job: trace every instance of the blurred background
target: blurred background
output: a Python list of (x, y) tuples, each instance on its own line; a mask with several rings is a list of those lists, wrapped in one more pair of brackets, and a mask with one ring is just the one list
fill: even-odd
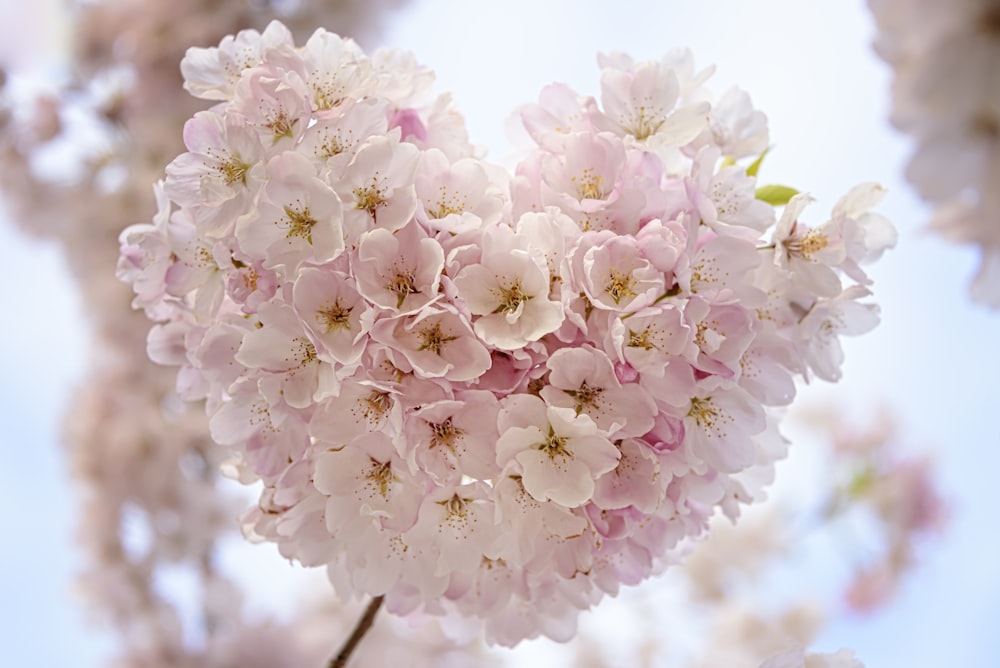
[[(878, 211), (898, 225), (900, 243), (870, 270), (884, 321), (874, 333), (847, 342), (843, 381), (804, 387), (785, 433), (792, 439), (792, 456), (779, 467), (776, 496), (795, 499), (823, 476), (815, 416), (833, 414), (839, 428), (864, 430), (873, 420), (892, 415), (903, 450), (932, 456), (934, 477), (949, 510), (945, 530), (919, 545), (916, 562), (890, 601), (867, 614), (852, 612), (840, 597), (852, 566), (837, 552), (866, 553), (865, 526), (841, 532), (838, 544), (816, 541), (787, 565), (788, 579), (774, 579), (773, 596), (781, 599), (811, 588), (832, 612), (812, 646), (824, 652), (850, 646), (868, 666), (957, 666), (987, 668), (1000, 664), (1000, 526), (993, 505), (1000, 460), (1000, 390), (1000, 314), (970, 303), (966, 287), (977, 263), (977, 250), (948, 244), (925, 229), (931, 213), (902, 178), (913, 143), (889, 125), (891, 71), (873, 51), (875, 24), (862, 0), (740, 0), (629, 2), (507, 0), (503, 2), (409, 0), (371, 5), (379, 20), (363, 20), (359, 40), (366, 51), (381, 46), (410, 50), (437, 75), (435, 91), (451, 91), (474, 143), (486, 145), (490, 159), (503, 163), (512, 149), (504, 128), (515, 106), (535, 100), (543, 85), (562, 80), (582, 94), (599, 95), (596, 52), (622, 50), (639, 60), (657, 58), (672, 47), (691, 47), (698, 66), (716, 65), (710, 87), (719, 94), (737, 84), (769, 118), (772, 149), (761, 172), (761, 182), (786, 184), (813, 194), (817, 218), (856, 182), (878, 181), (889, 189)], [(3, 666), (96, 666), (115, 653), (116, 636), (93, 625), (73, 583), (83, 564), (78, 544), (82, 492), (60, 439), (68, 406), (96, 389), (88, 375), (94, 326), (69, 267), (84, 247), (57, 243), (50, 232), (26, 230), (10, 206), (0, 227), (0, 284), (4, 288), (0, 351), (0, 416), (3, 462), (0, 466), (0, 634)], [(74, 65), (70, 41), (79, 9), (55, 0), (28, 3), (0, 0), (0, 62), (21, 97), (65, 81)], [(277, 608), (282, 609), (281, 558), (258, 546), (243, 575)], [(505, 655), (523, 665), (572, 665), (552, 644), (538, 640)], [(663, 629), (682, 624), (686, 612), (668, 593), (650, 595)], [(612, 629), (596, 612), (584, 629)], [(41, 191), (35, 201), (40, 209), (51, 205)], [(665, 585), (650, 581), (642, 587), (658, 593)], [(330, 20), (324, 27), (348, 33)], [(262, 17), (259, 5), (247, 16)], [(114, 272), (113, 264), (92, 271)], [(605, 606), (614, 617), (616, 601)]]

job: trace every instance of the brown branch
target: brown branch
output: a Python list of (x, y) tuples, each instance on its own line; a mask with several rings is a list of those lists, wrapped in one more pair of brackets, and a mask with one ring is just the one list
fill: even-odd
[(384, 596), (379, 596), (372, 599), (368, 606), (359, 620), (351, 634), (342, 646), (337, 654), (330, 662), (328, 668), (345, 668), (353, 652), (364, 636), (372, 626), (374, 619), (382, 604)]

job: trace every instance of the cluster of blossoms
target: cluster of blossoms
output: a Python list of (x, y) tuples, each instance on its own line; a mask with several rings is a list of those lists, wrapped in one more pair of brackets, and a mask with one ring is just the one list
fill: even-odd
[(875, 45), (878, 52), (894, 69), (892, 123), (915, 139), (917, 146), (905, 173), (922, 198), (936, 208), (930, 225), (941, 235), (957, 243), (974, 244), (981, 249), (981, 264), (970, 290), (974, 300), (1000, 309), (1000, 193), (996, 187), (1000, 174), (1000, 93), (995, 84), (997, 67), (1000, 63), (1000, 6), (993, 0), (961, 0), (945, 3), (923, 0), (869, 0), (878, 28)]
[(716, 508), (735, 518), (740, 504), (758, 498), (785, 446), (769, 408), (792, 402), (795, 376), (837, 379), (842, 356), (838, 336), (865, 333), (879, 319), (861, 265), (895, 242), (891, 225), (870, 210), (882, 194), (878, 185), (859, 185), (838, 202), (828, 220), (812, 228), (800, 219), (810, 198), (783, 187), (756, 188), (759, 159), (747, 168), (736, 161), (761, 156), (767, 145), (766, 119), (739, 90), (714, 102), (686, 51), (641, 64), (621, 55), (602, 56), (601, 103), (554, 84), (520, 116), (535, 145), (512, 176), (479, 158), (447, 96), (428, 96), (432, 75), (406, 54), (384, 50), (368, 57), (351, 41), (320, 29), (300, 48), (277, 21), (261, 33), (246, 30), (212, 48), (190, 50), (181, 65), (189, 92), (218, 104), (188, 120), (183, 136), (188, 150), (168, 165), (154, 222), (124, 231), (118, 274), (135, 287), (136, 302), (157, 322), (148, 341), (153, 360), (181, 367), (177, 388), (184, 399), (207, 399), (212, 438), (232, 450), (231, 475), (264, 484), (259, 503), (242, 517), (245, 535), (277, 543), (283, 555), (309, 566), (324, 566), (340, 594), (384, 596), (389, 611), (481, 619), (488, 641), (508, 645), (541, 633), (560, 640), (572, 636), (578, 611), (676, 561), (684, 540), (701, 534)]
[[(231, 481), (218, 479), (220, 449), (211, 440), (203, 407), (177, 401), (172, 371), (143, 360), (149, 320), (131, 310), (132, 291), (107, 271), (119, 256), (118, 236), (129, 223), (151, 217), (156, 210), (148, 195), (149, 183), (162, 175), (162, 166), (182, 149), (181, 132), (184, 122), (206, 103), (183, 94), (177, 64), (190, 44), (213, 42), (245, 25), (261, 25), (278, 13), (297, 30), (322, 22), (368, 37), (397, 0), (219, 3), (212, 0), (101, 0), (72, 7), (72, 67), (57, 84), (46, 82), (46, 93), (29, 95), (20, 71), (0, 72), (0, 185), (5, 210), (23, 232), (56, 243), (65, 254), (94, 338), (85, 388), (73, 394), (63, 432), (68, 464), (80, 493), (77, 539), (80, 550), (78, 588), (89, 618), (117, 634), (111, 666), (296, 666), (317, 664), (333, 650), (331, 643), (348, 632), (357, 611), (347, 607), (321, 609), (301, 605), (302, 618), (283, 623), (249, 617), (240, 585), (219, 555), (221, 544), (234, 542), (234, 518), (245, 502), (234, 494)], [(361, 658), (373, 665), (392, 664), (384, 656), (386, 646), (408, 645), (414, 664), (440, 665), (444, 653), (460, 656), (467, 648), (444, 644), (427, 630), (418, 638), (398, 627), (386, 632), (386, 642), (368, 648)], [(320, 642), (302, 637), (307, 621), (325, 625)], [(164, 584), (174, 579), (193, 583), (181, 597)], [(479, 664), (469, 653), (458, 665)]]
[[(599, 668), (623, 665), (682, 666), (689, 668), (803, 666), (860, 666), (844, 649), (832, 655), (803, 655), (803, 648), (813, 647), (823, 626), (836, 616), (876, 610), (891, 601), (901, 581), (917, 563), (918, 547), (946, 521), (931, 462), (922, 455), (911, 452), (902, 434), (884, 412), (859, 427), (857, 418), (828, 405), (805, 407), (801, 403), (789, 411), (788, 420), (796, 425), (797, 450), (764, 501), (746, 509), (736, 524), (721, 516), (713, 518), (707, 537), (696, 544), (679, 565), (654, 584), (622, 591), (616, 600), (605, 602), (598, 614), (585, 617), (570, 649), (576, 652), (576, 665)], [(822, 588), (808, 586), (818, 567), (830, 571), (830, 543), (837, 544), (836, 561), (845, 565), (825, 580)], [(610, 648), (598, 641), (609, 618), (628, 633)], [(678, 609), (684, 611), (683, 624), (670, 624)]]

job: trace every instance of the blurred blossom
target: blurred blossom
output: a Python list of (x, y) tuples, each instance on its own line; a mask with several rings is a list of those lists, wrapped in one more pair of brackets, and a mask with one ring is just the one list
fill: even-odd
[(1000, 61), (1000, 7), (995, 0), (868, 0), (877, 24), (876, 49), (894, 70), (891, 119), (894, 125), (914, 138), (915, 148), (905, 174), (922, 198), (935, 208), (930, 227), (952, 242), (976, 245), (980, 251), (980, 266), (970, 288), (972, 299), (1000, 309), (1000, 191), (996, 187), (1000, 174), (1000, 94), (996, 74)]
[(824, 514), (829, 520), (865, 516), (876, 521), (878, 546), (866, 546), (876, 554), (859, 559), (845, 597), (849, 607), (859, 611), (869, 611), (885, 603), (891, 598), (904, 574), (914, 567), (920, 545), (929, 538), (940, 534), (947, 525), (948, 509), (937, 484), (934, 461), (930, 456), (914, 454), (888, 410), (880, 410), (866, 427), (851, 427), (851, 422), (832, 409), (810, 414), (810, 419), (828, 433), (833, 445), (833, 455), (830, 459), (833, 487), (825, 505)]

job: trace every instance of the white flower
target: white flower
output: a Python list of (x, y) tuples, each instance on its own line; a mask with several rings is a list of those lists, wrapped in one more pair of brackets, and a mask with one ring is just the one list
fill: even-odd
[(258, 65), (271, 49), (294, 49), (294, 42), (290, 31), (278, 21), (271, 21), (262, 34), (255, 30), (242, 30), (236, 36), (226, 35), (218, 47), (204, 48), (190, 47), (180, 65), (185, 80), (184, 86), (193, 96), (213, 100), (232, 100), (235, 88), (245, 70)]
[(177, 204), (191, 208), (200, 230), (217, 238), (229, 233), (236, 218), (245, 212), (252, 202), (252, 196), (263, 180), (265, 150), (253, 128), (247, 125), (242, 117), (232, 114), (221, 116), (211, 110), (198, 113), (184, 125), (184, 140), (189, 152), (180, 155), (167, 166), (164, 192)]
[(364, 301), (359, 293), (354, 279), (346, 274), (328, 268), (310, 267), (301, 270), (293, 288), (293, 302), (295, 310), (317, 347), (317, 357), (344, 365), (351, 365), (359, 359), (365, 348), (366, 341), (364, 335), (374, 317), (369, 306)]
[(540, 399), (525, 394), (504, 402), (501, 411), (501, 424), (506, 426), (496, 444), (497, 462), (502, 466), (507, 466), (512, 474), (519, 474), (526, 491), (538, 501), (552, 501), (569, 508), (580, 506), (592, 497), (596, 478), (614, 468), (620, 456), (618, 449), (606, 438), (599, 434), (597, 424), (586, 415), (577, 414), (572, 410), (545, 405)]
[(551, 406), (573, 409), (576, 415), (588, 415), (609, 438), (623, 435), (642, 436), (652, 428), (657, 409), (651, 396), (637, 383), (620, 383), (608, 357), (602, 352), (590, 347), (560, 349), (552, 354), (545, 365), (549, 368), (548, 384), (540, 392), (541, 397)]
[(325, 263), (335, 259), (344, 249), (344, 239), (341, 222), (343, 217), (341, 204), (335, 192), (317, 176), (312, 162), (302, 155), (290, 151), (282, 153), (268, 162), (267, 169), (269, 180), (257, 205), (256, 215), (247, 215), (237, 221), (235, 235), (241, 249), (252, 257), (263, 257), (265, 267), (281, 269), (283, 273), (293, 277), (303, 262)]
[(605, 62), (601, 77), (602, 103), (608, 119), (623, 133), (634, 137), (636, 141), (643, 142), (649, 141), (657, 146), (679, 147), (694, 139), (708, 123), (708, 105), (701, 102), (678, 107), (681, 90), (681, 84), (676, 71), (666, 63), (652, 61), (624, 67)]
[(549, 300), (549, 272), (537, 255), (544, 257), (544, 248), (537, 254), (508, 227), (494, 227), (484, 231), (482, 243), (482, 257), (479, 263), (465, 267), (453, 281), (471, 313), (479, 317), (474, 320), (474, 330), (484, 341), (500, 349), (513, 350), (556, 330), (564, 319), (561, 302)]
[(445, 305), (440, 308), (428, 306), (414, 314), (391, 319), (382, 319), (370, 330), (373, 339), (403, 353), (417, 375), (425, 377), (442, 377), (450, 381), (460, 382), (476, 380), (491, 367), (492, 363), (489, 351), (476, 337), (469, 323), (452, 308)]
[(438, 299), (439, 287), (444, 261), (443, 251), (439, 243), (428, 237), (421, 227), (415, 224), (410, 224), (393, 234), (388, 229), (378, 228), (364, 234), (359, 245), (355, 269), (359, 292), (372, 303), (382, 308), (402, 315), (415, 313)]
[(839, 380), (844, 357), (838, 336), (845, 335), (854, 336), (866, 333), (879, 323), (879, 307), (874, 304), (864, 304), (856, 301), (872, 294), (868, 290), (859, 286), (852, 286), (836, 297), (817, 301), (802, 318), (796, 338), (803, 359), (818, 377), (831, 382)]
[(416, 210), (416, 197), (413, 182), (418, 162), (419, 152), (413, 145), (399, 142), (392, 134), (384, 136), (372, 136), (357, 152), (340, 179), (334, 183), (334, 188), (344, 205), (344, 228), (347, 241), (352, 245), (356, 244), (365, 232), (375, 229), (381, 229), (393, 232), (405, 226)]

